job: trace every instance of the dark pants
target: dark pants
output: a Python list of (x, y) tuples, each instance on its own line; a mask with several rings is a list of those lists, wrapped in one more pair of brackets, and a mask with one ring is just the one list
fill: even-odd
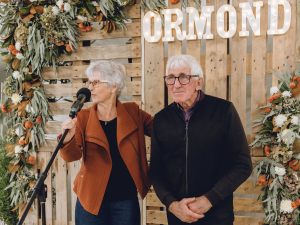
[(100, 208), (98, 215), (94, 215), (88, 212), (83, 208), (78, 199), (77, 199), (75, 211), (75, 224), (78, 225), (140, 225), (140, 210), (138, 201), (137, 197), (133, 199), (115, 202), (111, 202), (103, 203)]
[(197, 222), (193, 223), (187, 223), (183, 222), (179, 219), (173, 214), (167, 211), (168, 225), (185, 225), (189, 224), (198, 225), (233, 225), (234, 217), (233, 211), (232, 213), (224, 213), (216, 215), (209, 216), (205, 216), (204, 218), (198, 220)]

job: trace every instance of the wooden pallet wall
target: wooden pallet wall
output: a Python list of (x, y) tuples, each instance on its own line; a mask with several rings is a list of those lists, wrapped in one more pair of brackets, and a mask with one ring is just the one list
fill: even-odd
[[(299, 32), (296, 36), (296, 25), (299, 27), (300, 16), (299, 1), (293, 0), (289, 0), (292, 11), (292, 17), (291, 26), (286, 34), (273, 36), (273, 52), (267, 52), (268, 7), (268, 0), (263, 0), (263, 6), (261, 9), (261, 36), (253, 36), (251, 29), (249, 31), (252, 36), (251, 47), (251, 51), (247, 52), (247, 37), (240, 37), (238, 31), (242, 30), (242, 17), (239, 3), (246, 2), (245, 0), (232, 0), (231, 3), (236, 10), (237, 14), (237, 30), (235, 34), (231, 39), (231, 45), (228, 44), (229, 41), (220, 37), (216, 30), (216, 13), (219, 7), (231, 1), (224, 0), (206, 0), (206, 5), (212, 5), (216, 8), (212, 14), (212, 32), (214, 39), (205, 41), (206, 54), (201, 54), (201, 50), (204, 40), (190, 40), (186, 41), (186, 53), (193, 56), (200, 61), (205, 78), (205, 93), (211, 95), (232, 101), (237, 109), (245, 129), (251, 125), (250, 121), (257, 119), (258, 114), (262, 112), (257, 108), (266, 105), (266, 98), (270, 95), (266, 85), (277, 85), (277, 80), (274, 75), (272, 78), (272, 84), (267, 84), (267, 74), (271, 74), (270, 70), (280, 71), (287, 66), (285, 60), (286, 58), (293, 73), (295, 70), (295, 65), (296, 57), (299, 64), (300, 46)], [(182, 42), (175, 39), (175, 42), (168, 42), (168, 47), (167, 56), (163, 58), (164, 45), (161, 41), (156, 43), (145, 42), (146, 57), (145, 58), (145, 79), (150, 81), (145, 83), (146, 94), (146, 98), (145, 102), (146, 110), (154, 115), (165, 106), (160, 103), (167, 99), (166, 105), (174, 101), (168, 96), (164, 96), (165, 85), (163, 79), (165, 72), (165, 68), (163, 62), (167, 61), (169, 57), (179, 54), (184, 54)], [(237, 189), (234, 194), (234, 210), (236, 214), (234, 225), (240, 225), (245, 224), (256, 225), (262, 223), (264, 214), (261, 210), (261, 205), (256, 199), (261, 190), (255, 188), (251, 177)], [(153, 191), (147, 195), (147, 225), (162, 224), (167, 224), (166, 210)], [(263, 159), (264, 155), (262, 148), (250, 149), (253, 160)], [(279, 6), (279, 29), (283, 24), (283, 7)], [(247, 108), (246, 99), (250, 97), (251, 110), (250, 117), (247, 117), (246, 110)], [(247, 138), (250, 144), (254, 139), (254, 135), (248, 133)], [(180, 3), (167, 7), (181, 9)], [(247, 82), (247, 76), (251, 76), (251, 82)], [(250, 88), (251, 96), (247, 96), (247, 92)], [(296, 52), (296, 37), (298, 45)], [(154, 96), (151, 93), (161, 93)], [(151, 155), (148, 149), (148, 157)], [(151, 82), (154, 78), (156, 83)], [(251, 129), (252, 133), (256, 129)], [(188, 25), (186, 30), (188, 34)], [(297, 24), (295, 19), (298, 18)]]

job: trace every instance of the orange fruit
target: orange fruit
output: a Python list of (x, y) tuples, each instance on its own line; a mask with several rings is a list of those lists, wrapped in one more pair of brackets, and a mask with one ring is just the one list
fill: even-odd
[(261, 186), (262, 186), (262, 182), (258, 181), (257, 180), (256, 185)]
[(299, 77), (295, 76), (293, 77), (293, 81), (294, 81)]
[(82, 27), (82, 31), (85, 32), (87, 31), (87, 27)]
[(262, 183), (266, 181), (266, 177), (264, 175), (260, 174), (258, 179), (260, 180), (258, 181)]
[(292, 202), (291, 204), (293, 209), (296, 209), (297, 207), (297, 206), (295, 202)]
[(91, 26), (87, 26), (86, 28), (88, 32), (92, 30), (92, 27)]
[(295, 88), (296, 87), (296, 83), (295, 82), (291, 82), (289, 86), (292, 88)]
[(15, 55), (18, 53), (19, 53), (19, 51), (15, 49), (13, 51), (12, 49), (12, 54)]
[(69, 52), (73, 51), (72, 50), (70, 46), (68, 44), (66, 47), (66, 51)]
[(293, 160), (289, 162), (289, 166), (294, 170), (295, 170), (295, 171), (299, 169), (299, 161), (294, 165), (293, 165), (296, 161), (296, 159)]
[(2, 108), (2, 113), (7, 113), (8, 112), (6, 108)]
[(271, 112), (271, 108), (265, 108), (265, 111), (266, 113), (270, 113)]
[(268, 98), (268, 102), (272, 103), (274, 99), (273, 96), (271, 96)]
[(37, 117), (36, 120), (36, 122), (40, 124), (41, 122), (42, 124), (43, 120), (41, 117)]
[(79, 23), (79, 25), (77, 25), (81, 28), (82, 28), (84, 27), (83, 23)]
[(300, 199), (299, 199), (295, 201), (296, 205), (299, 206), (300, 204)]
[(274, 96), (273, 94), (273, 99), (277, 99), (281, 97), (280, 96), (279, 94), (275, 94)]
[(297, 77), (297, 82), (300, 83), (300, 77)]
[(34, 128), (32, 127), (34, 126), (30, 121), (26, 121), (25, 124), (25, 128), (28, 129)]
[(20, 145), (24, 145), (25, 144), (25, 140), (20, 140), (19, 143)]
[(9, 48), (10, 51), (12, 51), (16, 48), (12, 45), (10, 45)]

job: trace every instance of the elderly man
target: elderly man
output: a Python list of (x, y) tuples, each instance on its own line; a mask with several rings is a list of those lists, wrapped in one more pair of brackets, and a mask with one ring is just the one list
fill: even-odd
[(202, 69), (199, 63), (194, 57), (187, 55), (178, 55), (172, 57), (168, 60), (165, 79), (169, 94), (175, 102), (166, 107), (155, 115), (152, 133), (150, 171), (150, 177), (156, 193), (160, 200), (167, 208), (168, 225), (181, 225), (189, 223), (200, 225), (232, 225), (234, 220), (233, 209), (233, 192), (250, 176), (252, 169), (251, 159), (247, 142), (242, 124), (236, 110), (231, 102), (204, 94), (201, 88), (204, 82)]

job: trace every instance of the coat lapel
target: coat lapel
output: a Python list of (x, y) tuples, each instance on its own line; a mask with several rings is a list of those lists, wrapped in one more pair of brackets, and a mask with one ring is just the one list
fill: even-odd
[(102, 146), (108, 151), (109, 151), (109, 146), (108, 141), (101, 125), (98, 118), (97, 113), (97, 104), (94, 104), (91, 108), (89, 118), (86, 127), (85, 136), (85, 140), (91, 142), (95, 143)]
[(133, 132), (138, 129), (138, 127), (137, 125), (130, 114), (128, 112), (121, 102), (118, 99), (117, 101), (117, 138), (118, 146), (119, 146), (122, 140), (127, 136)]

